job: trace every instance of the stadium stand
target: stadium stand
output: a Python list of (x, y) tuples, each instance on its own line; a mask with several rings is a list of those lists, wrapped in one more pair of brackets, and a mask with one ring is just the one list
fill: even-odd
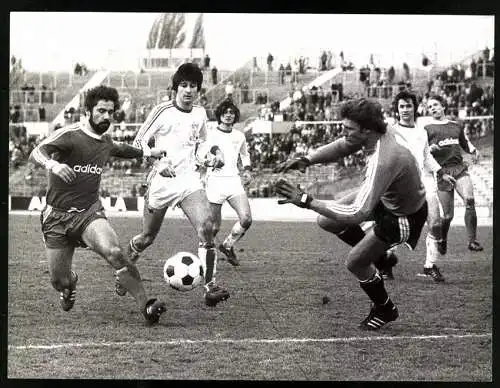
[[(301, 155), (339, 136), (341, 128), (337, 122), (339, 103), (345, 99), (363, 96), (378, 99), (384, 108), (387, 118), (393, 115), (390, 103), (394, 95), (402, 89), (407, 88), (417, 93), (421, 102), (420, 113), (425, 114), (425, 99), (432, 93), (438, 93), (447, 98), (453, 118), (461, 118), (470, 139), (478, 143), (483, 156), (479, 164), (470, 166), (478, 204), (491, 207), (493, 200), (493, 173), (492, 152), (494, 93), (494, 56), (485, 61), (483, 49), (447, 68), (379, 68), (367, 65), (360, 68), (352, 66), (326, 66), (321, 70), (306, 64), (311, 61), (301, 57), (294, 60), (275, 58), (273, 71), (264, 64), (265, 58), (251, 59), (234, 72), (218, 71), (215, 84), (211, 68), (204, 69), (205, 77), (199, 102), (205, 105), (210, 119), (217, 103), (227, 96), (227, 81), (233, 84), (231, 95), (241, 109), (241, 121), (238, 127), (246, 133), (256, 177), (248, 188), (249, 195), (255, 197), (275, 196), (271, 185), (277, 176), (271, 172), (274, 165), (290, 157)], [(40, 138), (27, 136), (22, 130), (26, 116), (15, 112), (35, 107), (35, 102), (20, 101), (18, 96), (23, 96), (22, 85), (37, 85), (36, 91), (44, 84), (52, 87), (56, 96), (54, 103), (47, 105), (46, 121), (53, 120), (58, 112), (63, 112), (66, 123), (79, 119), (79, 106), (70, 113), (66, 108), (69, 101), (80, 93), (97, 72), (91, 71), (84, 76), (65, 73), (24, 73), (16, 77), (11, 74), (10, 163), (10, 175), (9, 188), (11, 195), (34, 195), (44, 191), (45, 171), (25, 165), (26, 157)], [(118, 124), (112, 129), (115, 140), (131, 142), (138, 127), (156, 103), (172, 96), (169, 87), (171, 73), (144, 72), (138, 73), (112, 71), (101, 77), (101, 83), (118, 88), (122, 98), (123, 113), (116, 117)], [(292, 177), (293, 181), (324, 199), (334, 198), (359, 183), (365, 157), (360, 153), (334, 165), (310, 167), (306, 174)], [(104, 193), (116, 196), (139, 195), (145, 178), (143, 161), (112, 160), (102, 177)], [(280, 133), (258, 133), (256, 123), (272, 120), (272, 128), (280, 126)], [(337, 192), (339, 186), (343, 192)]]

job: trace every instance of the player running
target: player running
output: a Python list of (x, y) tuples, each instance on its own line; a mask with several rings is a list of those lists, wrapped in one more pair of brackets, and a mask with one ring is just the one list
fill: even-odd
[[(203, 81), (202, 71), (195, 64), (185, 63), (180, 66), (173, 76), (172, 81), (175, 96), (174, 100), (161, 103), (153, 109), (135, 137), (134, 145), (141, 148), (147, 157), (151, 151), (147, 143), (154, 138), (156, 146), (166, 149), (166, 156), (154, 165), (148, 177), (148, 185), (143, 214), (143, 228), (141, 233), (135, 236), (129, 241), (128, 250), (130, 261), (135, 263), (143, 251), (152, 244), (158, 234), (168, 208), (180, 207), (195, 230), (199, 241), (198, 255), (202, 261), (205, 268), (205, 301), (208, 306), (214, 306), (229, 297), (229, 292), (215, 283), (217, 256), (214, 242), (213, 225), (210, 208), (198, 169), (200, 165), (221, 168), (224, 164), (223, 157), (216, 145), (208, 149), (206, 141), (206, 126), (207, 116), (204, 108), (194, 103)], [(124, 295), (125, 291), (117, 278), (116, 291), (119, 295)]]
[(414, 94), (407, 91), (402, 91), (394, 98), (393, 107), (399, 121), (393, 126), (398, 142), (410, 150), (416, 159), (421, 172), (422, 181), (426, 191), (426, 197), (428, 205), (428, 215), (427, 222), (429, 230), (426, 239), (426, 257), (423, 271), (423, 275), (427, 276), (438, 282), (443, 282), (444, 278), (436, 264), (440, 256), (439, 245), (442, 241), (442, 230), (439, 199), (437, 195), (437, 188), (436, 181), (441, 179), (451, 184), (455, 184), (455, 179), (451, 176), (445, 173), (439, 164), (430, 153), (427, 136), (427, 132), (416, 124), (417, 111), (418, 105), (417, 98)]
[[(229, 234), (219, 246), (219, 250), (227, 257), (228, 262), (234, 266), (240, 266), (239, 261), (234, 251), (234, 244), (242, 238), (251, 225), (252, 219), (249, 201), (242, 183), (242, 178), (246, 184), (251, 180), (250, 170), (251, 172), (250, 159), (244, 134), (237, 130), (233, 130), (234, 123), (238, 122), (240, 113), (238, 109), (231, 99), (226, 99), (216, 108), (215, 113), (218, 123), (217, 127), (208, 131), (207, 144), (216, 145), (221, 149), (225, 164), (221, 169), (208, 169), (206, 173), (206, 192), (210, 205), (214, 222), (214, 238), (218, 232), (221, 224), (221, 207), (226, 200), (236, 212), (239, 219), (233, 226)], [(243, 173), (240, 179), (238, 164), (239, 159), (243, 167)]]
[[(117, 235), (104, 214), (104, 209), (99, 198), (101, 175), (110, 156), (134, 158), (143, 156), (143, 151), (127, 144), (114, 142), (106, 132), (110, 126), (113, 114), (119, 107), (119, 97), (116, 89), (105, 86), (98, 86), (88, 91), (84, 99), (85, 115), (81, 121), (56, 131), (39, 144), (31, 153), (29, 160), (45, 167), (49, 172), (49, 181), (45, 208), (41, 211), (41, 224), (46, 253), (48, 258), (52, 286), (60, 293), (60, 301), (63, 311), (70, 311), (75, 303), (78, 275), (72, 268), (72, 261), (76, 246), (88, 247), (100, 255), (116, 270), (115, 275), (123, 286), (134, 298), (147, 323), (152, 324), (158, 322), (161, 314), (166, 310), (165, 303), (147, 297), (138, 270), (134, 264), (127, 261), (122, 252)], [(163, 151), (157, 148), (151, 149), (150, 156), (159, 157)]]
[[(361, 323), (360, 328), (367, 330), (378, 330), (386, 324), (398, 318), (398, 310), (388, 295), (384, 285), (384, 281), (374, 264), (391, 247), (405, 242), (411, 249), (415, 248), (427, 217), (427, 205), (424, 188), (416, 160), (409, 150), (398, 143), (392, 131), (388, 131), (379, 103), (362, 98), (345, 102), (341, 108), (341, 114), (345, 136), (327, 145), (321, 147), (307, 157), (292, 159), (281, 164), (277, 172), (284, 172), (290, 169), (304, 170), (309, 165), (336, 161), (364, 147), (367, 154), (367, 168), (365, 178), (359, 190), (329, 205), (322, 201), (318, 200), (281, 178), (276, 184), (276, 191), (287, 199), (278, 200), (279, 204), (292, 203), (300, 207), (311, 209), (319, 213), (318, 223), (321, 228), (336, 235), (345, 242), (353, 247), (349, 253), (346, 262), (348, 270), (354, 274), (359, 281), (361, 287), (373, 303), (370, 313)], [(374, 219), (376, 225), (365, 233), (360, 226), (361, 222)]]
[(448, 120), (445, 115), (445, 101), (439, 96), (432, 96), (427, 103), (428, 110), (433, 120), (424, 127), (427, 132), (431, 153), (446, 173), (452, 176), (456, 181), (454, 185), (441, 179), (437, 182), (439, 198), (443, 208), (442, 235), (442, 241), (440, 245), (440, 252), (447, 253), (447, 238), (451, 222), (454, 216), (454, 191), (456, 190), (466, 205), (464, 218), (468, 239), (468, 249), (472, 251), (482, 251), (483, 247), (477, 241), (477, 218), (473, 188), (467, 165), (463, 160), (461, 148), (474, 156), (473, 160), (475, 164), (479, 158), (479, 152), (472, 144), (462, 128), (455, 122)]

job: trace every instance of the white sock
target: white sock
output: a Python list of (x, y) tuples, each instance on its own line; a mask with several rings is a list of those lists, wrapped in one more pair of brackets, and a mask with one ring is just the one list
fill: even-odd
[(427, 233), (426, 242), (426, 258), (424, 266), (426, 268), (431, 268), (439, 259), (438, 242), (432, 235), (428, 234)]
[(247, 230), (247, 229), (242, 226), (241, 225), (238, 220), (233, 226), (230, 233), (229, 234), (224, 241), (223, 244), (224, 247), (228, 248), (232, 247), (235, 243), (243, 237)]

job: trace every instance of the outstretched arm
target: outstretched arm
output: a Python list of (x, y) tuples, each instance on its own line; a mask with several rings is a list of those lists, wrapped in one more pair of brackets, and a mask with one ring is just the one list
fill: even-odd
[(305, 170), (308, 166), (313, 164), (334, 162), (344, 157), (356, 152), (362, 148), (361, 143), (356, 143), (348, 141), (345, 136), (321, 147), (306, 157), (295, 158), (286, 161), (282, 163), (275, 168), (274, 172), (285, 172), (289, 170), (299, 170), (305, 173)]
[[(144, 156), (144, 152), (143, 149), (132, 146), (126, 143), (121, 142), (117, 142), (113, 141), (113, 148), (110, 155), (125, 158), (135, 158)], [(165, 150), (158, 148), (150, 148), (149, 151), (150, 156), (156, 158), (164, 156), (166, 154)]]

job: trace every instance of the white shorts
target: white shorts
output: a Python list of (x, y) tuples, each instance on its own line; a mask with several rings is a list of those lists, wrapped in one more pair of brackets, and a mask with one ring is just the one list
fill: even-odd
[(175, 207), (185, 198), (194, 192), (199, 190), (203, 190), (203, 185), (199, 173), (195, 173), (187, 175), (182, 175), (171, 178), (164, 177), (154, 171), (148, 182), (147, 201), (148, 207), (152, 209), (162, 209), (166, 207)]
[(422, 175), (422, 182), (424, 186), (426, 192), (426, 196), (433, 196), (437, 195), (437, 182), (434, 176), (430, 175)]
[(240, 176), (212, 176), (208, 175), (206, 179), (206, 184), (205, 188), (208, 199), (210, 203), (223, 204), (227, 200), (240, 195), (246, 194), (242, 184)]
[[(428, 211), (431, 218), (437, 217), (437, 213), (439, 210), (439, 216), (442, 217), (444, 216), (443, 210), (438, 194), (438, 189), (437, 182), (434, 176), (430, 175), (422, 175), (422, 181), (425, 188), (426, 194), (426, 198), (428, 205)], [(430, 214), (436, 212), (436, 215)]]

